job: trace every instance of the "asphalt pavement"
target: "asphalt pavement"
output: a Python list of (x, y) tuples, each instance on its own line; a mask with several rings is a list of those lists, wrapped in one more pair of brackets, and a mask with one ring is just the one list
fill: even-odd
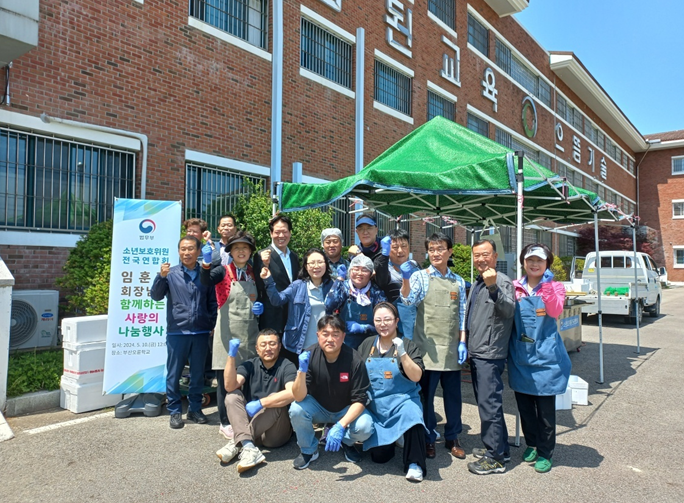
[[(684, 288), (666, 289), (660, 319), (645, 318), (640, 333), (640, 352), (636, 354), (637, 331), (619, 318), (605, 317), (603, 334), (604, 382), (599, 384), (599, 330), (594, 320), (583, 326), (583, 348), (570, 354), (574, 373), (589, 383), (589, 405), (557, 412), (558, 434), (553, 470), (540, 475), (520, 459), (525, 446), (512, 449), (512, 461), (504, 474), (477, 476), (468, 472), (466, 464), (474, 459), (453, 459), (442, 442), (437, 444), (438, 456), (428, 462), (427, 479), (418, 485), (404, 480), (400, 453), (386, 465), (374, 464), (366, 453), (358, 466), (345, 461), (343, 453), (325, 453), (305, 471), (295, 471), (291, 463), (299, 451), (293, 438), (284, 448), (264, 451), (267, 462), (241, 475), (236, 472), (236, 461), (222, 467), (214, 452), (227, 442), (218, 432), (216, 406), (205, 408), (212, 425), (187, 424), (182, 430), (170, 430), (166, 412), (155, 418), (139, 416), (116, 420), (111, 410), (80, 414), (61, 410), (7, 419), (17, 437), (0, 444), (0, 499), (3, 503), (26, 502), (140, 501), (305, 502), (489, 501), (536, 502), (684, 502), (684, 468), (677, 455), (684, 451), (684, 387), (680, 382), (684, 359)], [(463, 434), (459, 437), (467, 453), (480, 445), (479, 420), (468, 375), (463, 374)], [(511, 443), (515, 438), (515, 399), (508, 388), (504, 401)], [(443, 408), (438, 398), (439, 431), (444, 432)]]

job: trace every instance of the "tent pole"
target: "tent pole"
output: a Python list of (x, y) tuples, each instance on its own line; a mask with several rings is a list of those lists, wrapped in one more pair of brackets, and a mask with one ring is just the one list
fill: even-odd
[[(474, 281), (474, 261), (471, 252), (470, 261), (470, 276), (471, 288)], [(471, 240), (470, 238), (471, 249), (471, 251), (474, 245), (474, 239), (475, 233), (474, 229), (472, 230), (471, 231)]]
[(636, 221), (635, 219), (631, 222), (633, 242), (634, 262), (633, 266), (634, 268), (635, 296), (635, 313), (637, 336), (637, 346), (636, 353), (640, 355), (640, 322), (639, 317), (640, 305), (639, 298), (638, 275), (637, 271), (638, 261), (637, 253), (636, 232)]
[(596, 262), (597, 284), (597, 309), (599, 332), (599, 355), (600, 375), (597, 383), (604, 384), (603, 346), (602, 317), (602, 295), (600, 279), (601, 263), (599, 253), (599, 242), (598, 219), (598, 208), (594, 212), (594, 224), (595, 244)]
[[(516, 247), (515, 260), (517, 264), (516, 270), (516, 274), (518, 281), (522, 276), (522, 268), (519, 264), (519, 258), (523, 245), (523, 193), (524, 179), (523, 172), (524, 152), (515, 152), (518, 159), (517, 173), (516, 177), (517, 185), (517, 204), (516, 227)], [(520, 412), (516, 409), (515, 443), (513, 444), (517, 447), (521, 446), (520, 437)]]

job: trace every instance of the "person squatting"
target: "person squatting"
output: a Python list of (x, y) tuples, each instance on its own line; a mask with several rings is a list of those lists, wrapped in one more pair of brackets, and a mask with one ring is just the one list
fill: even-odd
[[(571, 365), (554, 321), (562, 311), (565, 293), (561, 284), (553, 280), (551, 251), (543, 244), (527, 245), (518, 258), (526, 273), (518, 282), (495, 270), (498, 257), (495, 242), (483, 238), (472, 246), (472, 259), (478, 275), (466, 296), (466, 282), (448, 267), (454, 245), (447, 235), (435, 232), (424, 241), (429, 265), (423, 270), (408, 255), (409, 235), (398, 229), (380, 240), (374, 212), (365, 212), (356, 217), (356, 230), (360, 244), (349, 247), (349, 259), (342, 257), (343, 235), (336, 227), (322, 231), (320, 248), (310, 248), (301, 258), (288, 247), (293, 232), (291, 219), (279, 213), (269, 221), (270, 246), (256, 252), (255, 239), (228, 214), (219, 219), (220, 242), (214, 243), (204, 221), (195, 218), (184, 222), (188, 234), (177, 243), (180, 262), (177, 266), (162, 265), (149, 294), (155, 300), (167, 299), (167, 405), (172, 430), (184, 427), (179, 380), (188, 360), (191, 368), (186, 419), (202, 425), (209, 421), (200, 408), (207, 373), (215, 370), (220, 432), (229, 442), (215, 453), (223, 465), (237, 457), (237, 471), (243, 473), (267, 460), (260, 448), (275, 449), (287, 443), (294, 434), (300, 452), (293, 462), (294, 469), (305, 470), (323, 454), (340, 452), (348, 462), (359, 463), (365, 451), (375, 463), (386, 463), (401, 449), (405, 479), (420, 483), (428, 473), (427, 459), (436, 458), (437, 424), (434, 403), (438, 383), (442, 386), (446, 423), (443, 431), (445, 448), (453, 458), (467, 459), (458, 437), (462, 432), (461, 369), (469, 364), (480, 421), (481, 446), (473, 449), (468, 471), (482, 475), (504, 472), (511, 457), (503, 408), (503, 371), (508, 363), (509, 386), (514, 390), (526, 444), (522, 459), (540, 473), (551, 470), (556, 438), (555, 397), (566, 389)], [(528, 359), (543, 350), (545, 358)]]

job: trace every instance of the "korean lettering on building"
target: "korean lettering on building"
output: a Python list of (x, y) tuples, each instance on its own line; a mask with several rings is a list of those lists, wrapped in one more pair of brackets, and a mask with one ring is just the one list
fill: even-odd
[(406, 56), (412, 58), (412, 9), (405, 5), (408, 0), (386, 0), (386, 13), (383, 19), (387, 25), (386, 35), (386, 39), (390, 46), (391, 46)]

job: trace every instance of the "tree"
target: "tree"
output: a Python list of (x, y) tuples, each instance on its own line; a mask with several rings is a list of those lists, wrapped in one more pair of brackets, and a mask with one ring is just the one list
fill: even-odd
[[(600, 250), (610, 251), (617, 250), (624, 250), (629, 251), (633, 250), (632, 229), (628, 226), (613, 226), (599, 225), (598, 229)], [(637, 226), (637, 251), (653, 255), (659, 249), (658, 242), (659, 242), (657, 232), (645, 226)], [(585, 255), (590, 252), (595, 251), (595, 235), (593, 226), (586, 226), (578, 231), (579, 236), (577, 239), (577, 251), (579, 255)]]

